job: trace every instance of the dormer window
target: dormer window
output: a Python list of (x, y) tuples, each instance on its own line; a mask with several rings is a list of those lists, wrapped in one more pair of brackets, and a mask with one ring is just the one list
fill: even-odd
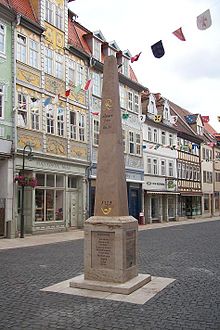
[(129, 73), (129, 64), (128, 59), (124, 58), (122, 60), (122, 74), (123, 74), (128, 77)]
[(197, 125), (197, 134), (199, 135), (203, 135), (203, 130), (204, 132), (203, 127), (204, 126)]
[(169, 104), (168, 103), (166, 99), (164, 103), (163, 117), (165, 120), (169, 120), (170, 114)]
[(101, 44), (97, 39), (93, 39), (93, 54), (94, 58), (100, 61), (101, 59)]
[(149, 113), (153, 114), (157, 114), (156, 104), (154, 96), (151, 94), (150, 93), (149, 100), (148, 109), (147, 109)]

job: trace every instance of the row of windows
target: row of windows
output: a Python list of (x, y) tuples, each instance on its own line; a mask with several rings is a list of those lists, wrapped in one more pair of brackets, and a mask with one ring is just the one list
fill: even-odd
[(191, 165), (188, 165), (184, 163), (178, 163), (178, 177), (179, 179), (183, 179), (195, 181), (200, 181), (200, 167)]
[[(130, 154), (140, 156), (142, 153), (141, 142), (141, 138), (140, 134), (135, 132), (131, 131), (128, 132), (128, 139), (127, 136), (127, 132), (124, 130), (122, 131), (123, 137), (124, 152), (127, 153), (127, 152)], [(96, 146), (98, 146), (99, 142), (99, 126), (100, 128), (99, 120), (94, 119), (93, 122), (93, 144)]]
[[(23, 127), (30, 128), (36, 130), (42, 130), (42, 116), (40, 110), (40, 101), (34, 98), (30, 98), (26, 95), (18, 92), (18, 101), (17, 122), (18, 126)], [(45, 107), (46, 115), (46, 132), (50, 134), (55, 134), (61, 136), (66, 136), (66, 132), (65, 109), (57, 106), (50, 104)], [(70, 138), (81, 141), (86, 141), (86, 115), (79, 112), (74, 111), (70, 111), (70, 121), (69, 125), (70, 133)]]
[(167, 176), (173, 177), (174, 175), (174, 162), (172, 161), (168, 161), (164, 159), (158, 160), (160, 159), (154, 158), (149, 158), (148, 156), (147, 161), (147, 173), (150, 174), (156, 175)]
[(173, 146), (175, 141), (174, 142), (174, 137), (172, 133), (168, 134), (164, 131), (158, 131), (158, 129), (149, 127), (147, 129), (147, 139), (149, 142), (160, 143), (163, 145), (165, 145), (170, 144), (168, 145)]

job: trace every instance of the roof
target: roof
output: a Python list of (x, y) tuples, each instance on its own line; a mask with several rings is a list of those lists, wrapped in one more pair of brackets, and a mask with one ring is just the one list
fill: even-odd
[(2, 4), (8, 8), (11, 9), (17, 13), (36, 23), (39, 23), (35, 15), (30, 1), (28, 0), (0, 0), (0, 4)]

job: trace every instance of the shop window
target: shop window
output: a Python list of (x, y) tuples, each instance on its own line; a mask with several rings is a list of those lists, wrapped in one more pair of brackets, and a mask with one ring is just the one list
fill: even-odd
[(219, 192), (215, 192), (214, 196), (215, 202), (215, 210), (219, 210)]
[(53, 221), (54, 219), (54, 190), (46, 190), (46, 221)]
[[(44, 206), (44, 190), (42, 189), (36, 189), (35, 192), (35, 221), (44, 221), (44, 215), (45, 211)], [(39, 181), (38, 184), (39, 186)]]
[(63, 220), (63, 191), (61, 190), (57, 190), (56, 193), (56, 207), (55, 220)]
[(69, 176), (68, 179), (68, 188), (77, 188), (77, 178), (73, 176)]
[(54, 175), (47, 174), (46, 179), (46, 185), (50, 187), (54, 187), (55, 186), (54, 182), (55, 184)]
[(64, 187), (64, 176), (60, 175), (56, 175), (56, 187)]
[(38, 186), (44, 186), (45, 184), (45, 175), (43, 174), (36, 173), (37, 185)]

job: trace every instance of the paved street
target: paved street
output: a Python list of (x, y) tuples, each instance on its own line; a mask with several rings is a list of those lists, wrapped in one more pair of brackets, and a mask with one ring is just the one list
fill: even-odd
[(104, 330), (113, 329), (133, 329), (137, 330), (146, 329), (220, 329), (220, 220), (202, 223), (181, 225), (150, 230), (143, 230), (139, 232), (139, 273), (149, 273), (155, 276), (175, 278), (176, 280), (153, 298), (143, 305), (139, 305), (114, 301), (88, 298), (56, 293), (42, 292), (41, 289), (53, 284), (69, 279), (83, 272), (83, 239), (44, 245), (25, 247), (12, 249), (0, 250), (0, 329), (78, 329), (87, 330), (100, 329)]

